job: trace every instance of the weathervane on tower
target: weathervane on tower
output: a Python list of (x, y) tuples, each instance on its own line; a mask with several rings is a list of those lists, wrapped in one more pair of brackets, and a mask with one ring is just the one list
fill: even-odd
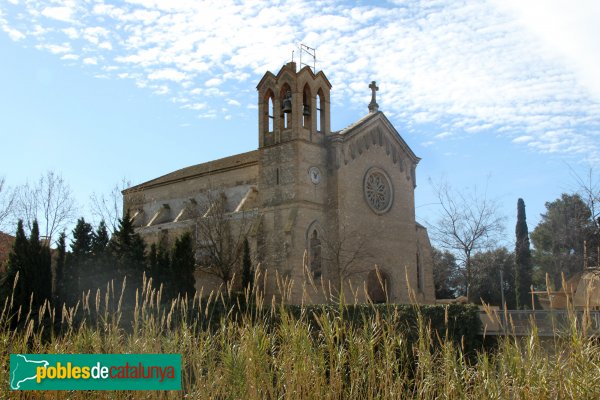
[(376, 101), (376, 93), (379, 89), (377, 85), (376, 86), (376, 81), (372, 81), (369, 87), (372, 91), (372, 96), (371, 101), (368, 106), (369, 112), (372, 113), (378, 112), (379, 107)]

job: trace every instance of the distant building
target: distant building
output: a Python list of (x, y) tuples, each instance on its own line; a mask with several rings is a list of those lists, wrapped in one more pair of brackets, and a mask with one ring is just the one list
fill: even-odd
[[(166, 241), (186, 230), (196, 234), (199, 220), (210, 214), (206, 199), (220, 193), (225, 202), (229, 218), (252, 217), (247, 232), (254, 259), (267, 274), (265, 295), (278, 294), (276, 275), (292, 281), (289, 301), (298, 303), (307, 292), (313, 302), (325, 302), (325, 297), (306, 288), (311, 278), (318, 285), (338, 287), (341, 278), (348, 302), (358, 295), (358, 301), (365, 301), (365, 291), (375, 301), (385, 301), (400, 302), (410, 302), (409, 287), (414, 291), (417, 301), (428, 303), (435, 302), (430, 241), (426, 229), (415, 221), (414, 191), (416, 187), (416, 167), (419, 160), (383, 113), (377, 110), (375, 81), (371, 84), (372, 98), (368, 114), (340, 131), (330, 130), (330, 83), (322, 70), (316, 74), (307, 66), (298, 71), (294, 62), (285, 65), (276, 75), (268, 71), (258, 83), (258, 150), (185, 168), (127, 189), (123, 191), (125, 208), (130, 210), (137, 230), (148, 243)], [(206, 292), (221, 283), (205, 272), (198, 271), (195, 285)], [(198, 237), (198, 262), (202, 264), (203, 237)], [(343, 257), (335, 257), (336, 245)], [(384, 282), (386, 290), (381, 289), (380, 281)]]
[(6, 262), (8, 261), (8, 257), (13, 245), (14, 241), (15, 241), (15, 237), (5, 233), (0, 232), (0, 272), (4, 272), (6, 269)]

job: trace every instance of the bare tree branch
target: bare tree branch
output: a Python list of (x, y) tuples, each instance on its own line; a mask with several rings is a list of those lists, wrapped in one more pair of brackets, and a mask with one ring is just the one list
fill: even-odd
[(111, 234), (117, 229), (119, 220), (123, 214), (123, 197), (121, 191), (131, 186), (131, 182), (124, 178), (123, 178), (120, 183), (115, 184), (109, 193), (98, 194), (94, 192), (90, 197), (91, 202), (90, 209), (93, 216), (97, 219), (97, 223), (104, 220)]
[(56, 232), (64, 230), (74, 219), (75, 213), (75, 204), (70, 187), (61, 176), (52, 171), (48, 171), (47, 173), (43, 174), (35, 185), (27, 183), (18, 188), (15, 203), (15, 213), (18, 218), (23, 219), (30, 230), (34, 220), (38, 221), (42, 235), (47, 237), (50, 241)]
[(594, 175), (593, 168), (590, 167), (585, 177), (580, 176), (570, 165), (569, 167), (570, 171), (577, 185), (577, 192), (590, 210), (595, 232), (600, 235), (600, 178)]
[(369, 250), (368, 239), (358, 231), (348, 229), (345, 225), (341, 225), (339, 232), (327, 232), (322, 239), (323, 255), (323, 259), (326, 260), (331, 277), (336, 283), (338, 288), (340, 294), (343, 287), (343, 283), (352, 277), (367, 272), (372, 266), (370, 263), (373, 257)]
[(226, 284), (232, 279), (235, 273), (241, 268), (242, 250), (243, 242), (251, 226), (253, 219), (248, 212), (230, 212), (227, 208), (227, 199), (223, 191), (216, 193), (208, 192), (206, 202), (198, 207), (199, 213), (196, 218), (196, 234), (200, 259), (200, 268), (205, 272), (217, 276)]
[(472, 282), (471, 265), (471, 257), (477, 252), (494, 247), (504, 230), (503, 217), (499, 215), (498, 206), (496, 202), (488, 198), (486, 190), (480, 195), (476, 187), (472, 192), (456, 192), (451, 189), (447, 182), (441, 182), (437, 185), (432, 182), (439, 202), (440, 210), (437, 223), (433, 225), (429, 224), (430, 231), (434, 240), (441, 247), (453, 252), (461, 262), (465, 272), (467, 297), (469, 297)]
[(16, 195), (16, 190), (10, 188), (6, 185), (4, 177), (0, 177), (0, 229), (14, 228), (14, 226), (11, 226), (13, 221), (10, 221), (10, 217), (12, 216), (15, 203)]

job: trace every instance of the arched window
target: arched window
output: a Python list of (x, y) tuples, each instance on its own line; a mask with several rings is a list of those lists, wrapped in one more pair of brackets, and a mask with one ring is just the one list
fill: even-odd
[(384, 303), (387, 301), (388, 287), (388, 279), (387, 274), (377, 268), (368, 272), (367, 281), (367, 291), (370, 298), (373, 303)]
[(310, 251), (310, 270), (314, 278), (316, 279), (320, 278), (322, 274), (322, 270), (321, 241), (318, 236), (318, 232), (315, 228), (312, 233), (309, 241)]
[(264, 111), (265, 115), (265, 126), (264, 124), (265, 133), (272, 133), (274, 130), (274, 95), (272, 91), (268, 90), (265, 95), (265, 101), (264, 103), (266, 106)]
[(274, 109), (273, 98), (271, 97), (269, 98), (268, 111), (268, 132), (273, 132), (274, 130)]
[(303, 127), (311, 129), (311, 95), (309, 86), (306, 84), (303, 91), (303, 110), (302, 108), (303, 116)]

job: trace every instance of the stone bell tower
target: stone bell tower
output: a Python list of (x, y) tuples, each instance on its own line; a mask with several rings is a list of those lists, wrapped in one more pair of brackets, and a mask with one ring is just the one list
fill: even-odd
[(323, 72), (319, 71), (316, 76), (308, 66), (296, 72), (296, 63), (290, 62), (282, 67), (277, 75), (267, 71), (257, 86), (258, 94), (259, 132), (259, 148), (269, 146), (296, 139), (302, 139), (311, 142), (317, 142), (322, 141), (323, 136), (330, 134), (330, 93), (331, 85)]
[(268, 71), (258, 84), (259, 153), (259, 175), (258, 179), (259, 203), (263, 210), (261, 226), (263, 243), (257, 244), (266, 268), (277, 269), (280, 274), (298, 281), (302, 278), (302, 266), (303, 256), (314, 229), (309, 233), (310, 225), (324, 225), (328, 194), (327, 136), (331, 135), (330, 122), (330, 93), (331, 85), (323, 72), (315, 73), (307, 66), (298, 71), (293, 61), (282, 67), (276, 75)]

